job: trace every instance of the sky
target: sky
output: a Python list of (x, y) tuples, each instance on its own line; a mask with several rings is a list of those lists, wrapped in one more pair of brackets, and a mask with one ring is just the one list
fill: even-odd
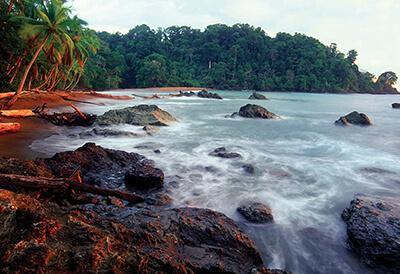
[(337, 43), (339, 50), (345, 53), (354, 48), (358, 53), (357, 63), (361, 69), (368, 71), (376, 75), (389, 70), (396, 72), (400, 77), (400, 0), (70, 0), (71, 4), (76, 14), (89, 23), (89, 27), (99, 31), (118, 32), (125, 33), (138, 24), (146, 24), (153, 28), (181, 25), (202, 29), (211, 24), (221, 23), (231, 25), (238, 23), (247, 23), (264, 29), (268, 35), (273, 36), (278, 32), (301, 33), (317, 38), (324, 44)]

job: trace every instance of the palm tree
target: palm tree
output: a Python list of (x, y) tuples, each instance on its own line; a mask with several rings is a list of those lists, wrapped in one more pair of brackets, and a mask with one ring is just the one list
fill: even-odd
[(70, 30), (71, 20), (69, 16), (71, 11), (70, 9), (64, 6), (62, 0), (51, 0), (47, 1), (44, 1), (36, 7), (35, 18), (24, 16), (16, 16), (12, 19), (21, 22), (21, 27), (20, 34), (23, 39), (27, 41), (34, 41), (36, 48), (35, 52), (32, 58), (26, 68), (18, 88), (14, 95), (7, 104), (5, 108), (10, 108), (17, 100), (23, 89), (28, 75), (33, 65), (45, 46), (52, 48), (55, 43), (63, 44), (72, 52), (74, 48), (74, 44), (69, 34)]

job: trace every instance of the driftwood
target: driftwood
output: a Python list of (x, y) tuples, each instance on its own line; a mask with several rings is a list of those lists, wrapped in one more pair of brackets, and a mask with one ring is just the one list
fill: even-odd
[[(134, 94), (131, 94), (134, 96), (145, 99), (161, 99), (161, 96), (157, 94), (155, 94), (151, 96), (146, 96)], [(164, 96), (162, 97), (166, 97), (168, 96)]]
[(0, 134), (5, 133), (13, 133), (17, 132), (21, 129), (21, 125), (18, 123), (0, 123)]
[(7, 117), (17, 118), (32, 117), (37, 115), (32, 111), (33, 110), (28, 109), (22, 109), (18, 110), (0, 110), (0, 116)]
[(8, 98), (13, 96), (14, 94), (14, 92), (7, 92), (5, 93), (0, 93), (0, 99)]
[(92, 91), (89, 94), (96, 97), (109, 99), (124, 100), (132, 100), (135, 98), (127, 95), (115, 95), (99, 93)]
[(46, 110), (46, 103), (41, 107), (37, 107), (33, 112), (37, 114), (41, 118), (49, 121), (53, 124), (59, 126), (92, 126), (95, 121), (97, 117), (96, 115), (88, 114), (82, 112), (75, 106), (71, 104), (69, 105), (76, 111), (72, 113), (55, 113), (49, 114)]
[(80, 103), (89, 104), (94, 105), (103, 106), (106, 104), (102, 103), (99, 103), (87, 101), (74, 99), (69, 97), (70, 96), (59, 95), (60, 97), (66, 101), (68, 101)]
[(0, 174), (0, 187), (3, 188), (13, 190), (16, 188), (39, 189), (40, 190), (46, 189), (50, 189), (64, 191), (73, 190), (73, 191), (89, 193), (104, 196), (111, 196), (127, 201), (131, 203), (139, 203), (145, 200), (143, 197), (133, 193), (124, 192), (119, 190), (110, 189), (97, 187), (79, 182), (71, 178), (52, 178), (42, 177), (28, 176), (9, 174)]

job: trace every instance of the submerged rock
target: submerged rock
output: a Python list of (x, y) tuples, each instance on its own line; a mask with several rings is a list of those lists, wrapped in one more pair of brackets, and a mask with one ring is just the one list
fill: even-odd
[(234, 152), (228, 152), (226, 148), (224, 147), (219, 147), (221, 148), (217, 148), (208, 155), (213, 156), (217, 157), (230, 159), (233, 158), (239, 158), (243, 157), (238, 153)]
[(358, 111), (354, 111), (342, 117), (341, 117), (336, 121), (335, 122), (336, 125), (345, 126), (347, 126), (351, 124), (353, 125), (364, 126), (368, 126), (372, 124), (371, 120), (370, 119), (366, 114), (357, 112)]
[(239, 112), (233, 113), (230, 117), (234, 117), (238, 115), (245, 118), (252, 118), (271, 119), (275, 119), (280, 117), (277, 115), (258, 105), (250, 104), (248, 104), (240, 108)]
[(343, 211), (342, 216), (347, 225), (348, 242), (354, 251), (360, 255), (363, 261), (371, 267), (382, 268), (387, 272), (400, 273), (400, 200), (396, 198), (391, 198), (373, 197), (361, 195), (356, 195), (350, 206)]
[(262, 94), (255, 92), (253, 92), (251, 96), (247, 99), (254, 100), (268, 100), (268, 98)]
[(400, 103), (393, 103), (392, 106), (392, 108), (397, 109), (399, 109), (400, 107)]
[(237, 210), (244, 218), (250, 222), (255, 223), (264, 223), (273, 222), (273, 218), (272, 211), (270, 207), (264, 204), (257, 202), (250, 202), (244, 204), (237, 208)]
[(124, 123), (133, 125), (142, 126), (167, 126), (171, 123), (177, 121), (172, 115), (156, 106), (157, 105), (137, 105), (139, 106), (130, 107), (122, 109), (116, 110), (111, 110), (98, 117), (96, 122), (100, 125), (112, 125)]
[(219, 99), (224, 99), (221, 96), (216, 93), (212, 93), (205, 90), (203, 90), (197, 93), (198, 98), (199, 97), (202, 98)]
[(152, 135), (157, 133), (161, 130), (158, 127), (154, 126), (153, 126), (147, 125), (149, 126), (144, 126), (143, 129), (147, 134)]
[(249, 164), (244, 164), (241, 166), (244, 171), (249, 174), (253, 174), (251, 175), (255, 174), (255, 167), (253, 165)]
[(262, 266), (261, 258), (253, 243), (236, 225), (233, 221), (224, 215), (207, 209), (189, 208), (150, 211), (143, 209), (127, 212), (125, 208), (117, 209), (125, 213), (120, 216), (110, 214), (106, 217), (93, 211), (84, 211), (80, 209), (69, 210), (54, 204), (49, 205), (33, 197), (4, 190), (0, 191), (0, 272), (9, 273), (21, 272), (28, 273), (160, 273), (250, 273), (252, 269)]
[(94, 129), (90, 131), (86, 131), (79, 134), (79, 135), (81, 138), (88, 137), (100, 136), (107, 137), (136, 137), (143, 136), (143, 135), (136, 133), (127, 131), (123, 131), (110, 129), (94, 128)]

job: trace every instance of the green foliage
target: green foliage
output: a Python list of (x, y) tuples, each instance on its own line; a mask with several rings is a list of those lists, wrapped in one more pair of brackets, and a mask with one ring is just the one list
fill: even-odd
[(260, 28), (256, 28), (246, 24), (237, 24), (230, 27), (222, 24), (210, 25), (203, 31), (184, 26), (175, 26), (162, 30), (153, 30), (144, 24), (134, 28), (125, 35), (119, 34), (98, 33), (103, 48), (123, 57), (124, 62), (110, 66), (118, 57), (108, 54), (103, 58), (105, 70), (99, 72), (104, 76), (94, 76), (90, 69), (85, 71), (85, 79), (90, 87), (99, 87), (99, 78), (106, 79), (109, 72), (113, 76), (116, 68), (121, 81), (115, 86), (105, 85), (100, 88), (117, 87), (131, 88), (136, 87), (171, 86), (194, 86), (203, 85), (209, 87), (223, 89), (244, 89), (286, 91), (325, 92), (373, 92), (380, 88), (374, 83), (374, 75), (360, 72), (356, 64), (357, 52), (352, 49), (346, 56), (337, 50), (337, 44), (326, 46), (315, 39), (301, 34), (292, 35), (285, 33), (278, 33), (275, 38), (271, 38)]

